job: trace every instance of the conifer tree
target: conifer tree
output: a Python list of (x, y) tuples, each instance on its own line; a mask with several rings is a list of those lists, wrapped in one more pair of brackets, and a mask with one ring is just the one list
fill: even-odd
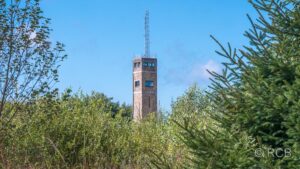
[(221, 74), (210, 72), (213, 76), (211, 85), (212, 91), (210, 95), (219, 113), (215, 115), (215, 119), (225, 128), (229, 130), (236, 126), (241, 131), (245, 131), (251, 136), (255, 138), (257, 143), (275, 150), (282, 149), (290, 149), (293, 156), (285, 156), (284, 152), (273, 156), (273, 165), (284, 167), (296, 168), (300, 167), (299, 151), (300, 135), (300, 76), (299, 72), (300, 68), (300, 1), (296, 0), (256, 0), (250, 2), (258, 13), (259, 17), (255, 22), (248, 16), (252, 28), (245, 32), (245, 36), (249, 39), (250, 44), (242, 49), (232, 49), (229, 43), (227, 47), (222, 46), (213, 36), (212, 38), (220, 45), (221, 50), (216, 53), (226, 58), (227, 62), (223, 63), (225, 68)]
[[(218, 128), (209, 126), (204, 130), (197, 129), (196, 126), (186, 126), (178, 124), (183, 130), (180, 136), (185, 144), (189, 147), (194, 155), (192, 159), (195, 168), (300, 168), (300, 162), (300, 70), (300, 0), (255, 0), (249, 1), (256, 10), (259, 17), (253, 21), (249, 15), (248, 18), (252, 27), (244, 34), (249, 40), (249, 45), (245, 46), (241, 49), (235, 49), (231, 47), (229, 43), (225, 48), (216, 38), (212, 37), (219, 45), (221, 50), (216, 52), (225, 58), (224, 67), (223, 71), (219, 74), (214, 72), (210, 72), (212, 75), (209, 96), (210, 100), (213, 104), (213, 110), (210, 116), (218, 123)], [(267, 154), (270, 152), (265, 152), (265, 156), (256, 156), (255, 151), (261, 147), (263, 151), (274, 150), (284, 150), (276, 154)], [(291, 154), (284, 154), (287, 149), (291, 151)]]

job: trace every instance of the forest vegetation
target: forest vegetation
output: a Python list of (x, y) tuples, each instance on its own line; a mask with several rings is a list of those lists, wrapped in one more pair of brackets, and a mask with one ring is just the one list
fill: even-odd
[(224, 45), (212, 36), (212, 39), (221, 47), (216, 51), (224, 60), (222, 73), (211, 72), (211, 83), (208, 90), (203, 91), (196, 84), (187, 89), (183, 94), (172, 102), (170, 113), (160, 112), (161, 117), (153, 113), (138, 123), (132, 120), (132, 110), (130, 105), (119, 103), (102, 93), (94, 92), (87, 94), (82, 91), (74, 92), (70, 89), (63, 91), (53, 88), (53, 84), (58, 83), (58, 70), (66, 56), (63, 44), (50, 42), (50, 19), (44, 17), (39, 0), (0, 0), (0, 168), (109, 168), (113, 169), (140, 168), (201, 168), (206, 169), (233, 168), (246, 169), (253, 168), (272, 169), (281, 168), (296, 169), (300, 168), (300, 0), (254, 0), (248, 2), (257, 10), (258, 18), (254, 19), (248, 16), (251, 27), (244, 34), (250, 42), (239, 49), (233, 48), (229, 43)]

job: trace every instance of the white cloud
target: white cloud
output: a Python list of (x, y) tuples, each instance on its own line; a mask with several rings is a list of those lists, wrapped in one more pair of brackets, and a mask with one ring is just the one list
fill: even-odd
[(222, 68), (221, 64), (216, 61), (212, 59), (206, 59), (208, 57), (200, 56), (199, 52), (192, 50), (188, 49), (184, 44), (179, 42), (175, 44), (167, 49), (165, 55), (171, 57), (167, 57), (162, 64), (165, 70), (163, 72), (163, 79), (164, 83), (176, 85), (189, 85), (193, 83), (205, 84), (209, 84), (209, 78), (212, 76), (206, 70), (213, 71), (219, 73), (221, 72)]
[(208, 80), (211, 76), (207, 70), (211, 71), (212, 72), (217, 72), (217, 73), (221, 72), (221, 65), (216, 62), (212, 60), (210, 60), (204, 64), (195, 64), (192, 68), (188, 76), (189, 77), (189, 81), (198, 81), (199, 79), (204, 80)]
[(215, 61), (213, 60), (208, 60), (207, 62), (201, 63), (196, 63), (189, 66), (190, 65), (184, 65), (184, 68), (171, 69), (166, 72), (166, 74), (165, 78), (168, 83), (172, 83), (177, 85), (181, 84), (182, 85), (189, 85), (193, 83), (208, 84), (209, 80), (211, 76), (207, 70), (211, 71), (212, 72), (220, 73), (222, 69), (221, 65)]

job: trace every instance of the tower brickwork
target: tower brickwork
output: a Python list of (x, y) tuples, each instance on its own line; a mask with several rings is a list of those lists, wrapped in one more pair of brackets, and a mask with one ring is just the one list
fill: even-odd
[(133, 60), (133, 117), (135, 121), (142, 119), (152, 112), (157, 112), (157, 58), (152, 58), (138, 57)]

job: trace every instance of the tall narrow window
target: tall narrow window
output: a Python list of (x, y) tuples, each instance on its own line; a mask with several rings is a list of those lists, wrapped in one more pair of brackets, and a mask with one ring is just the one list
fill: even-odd
[(135, 87), (139, 87), (140, 85), (140, 81), (135, 81)]

